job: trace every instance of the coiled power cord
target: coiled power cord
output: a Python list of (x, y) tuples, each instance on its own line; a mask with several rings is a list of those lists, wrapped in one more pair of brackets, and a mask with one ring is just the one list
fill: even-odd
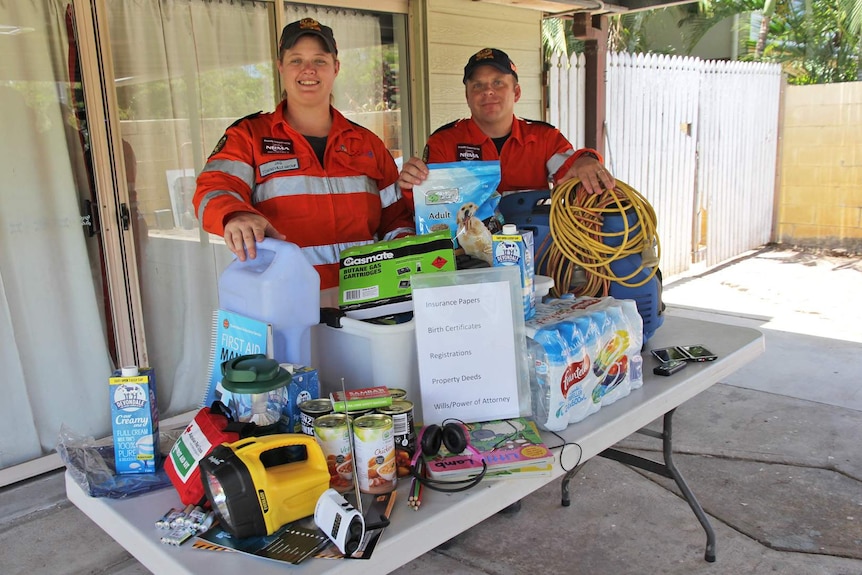
[[(661, 255), (655, 211), (644, 196), (618, 179), (614, 188), (595, 195), (587, 193), (578, 179), (571, 179), (557, 186), (552, 190), (549, 216), (550, 234), (543, 243), (550, 242), (537, 264), (537, 269), (541, 269), (554, 279), (554, 295), (558, 297), (567, 291), (576, 295), (607, 296), (611, 281), (627, 287), (638, 287), (647, 283), (658, 271), (658, 265), (645, 265), (657, 262)], [(642, 256), (640, 264), (633, 272), (623, 277), (618, 277), (611, 269), (611, 263), (636, 254)], [(604, 218), (611, 215), (619, 215), (622, 223), (620, 231), (602, 232)], [(579, 267), (586, 272), (586, 282), (572, 285)], [(646, 267), (651, 267), (650, 273), (641, 279), (634, 280)], [(544, 246), (540, 246), (536, 253), (541, 253)]]

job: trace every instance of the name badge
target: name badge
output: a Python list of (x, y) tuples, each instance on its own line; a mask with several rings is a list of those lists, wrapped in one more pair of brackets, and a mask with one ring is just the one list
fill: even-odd
[(299, 163), (297, 158), (291, 158), (293, 159), (280, 160), (276, 160), (259, 165), (259, 170), (261, 177), (266, 177), (274, 173), (285, 171), (290, 171), (299, 169)]

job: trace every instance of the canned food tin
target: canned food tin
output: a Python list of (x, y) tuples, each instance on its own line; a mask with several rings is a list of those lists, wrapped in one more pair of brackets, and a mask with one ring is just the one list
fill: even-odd
[(317, 442), (320, 446), (326, 459), (330, 477), (330, 487), (342, 492), (350, 490), (353, 485), (353, 460), (351, 456), (350, 432), (349, 419), (345, 414), (326, 414), (316, 418), (313, 423), (314, 433)]
[(353, 420), (361, 416), (372, 413), (374, 412), (374, 408), (366, 408), (365, 409), (349, 410), (348, 414)]
[(406, 390), (399, 388), (392, 388), (388, 388), (389, 393), (393, 400), (406, 399), (407, 394)]
[(314, 423), (315, 419), (323, 415), (329, 414), (333, 412), (333, 406), (329, 399), (322, 398), (320, 399), (314, 399), (305, 401), (299, 404), (300, 414), (300, 420), (301, 430), (303, 434), (314, 436)]
[(409, 470), (411, 458), (415, 450), (416, 435), (413, 412), (413, 402), (403, 399), (394, 399), (390, 406), (378, 408), (377, 412), (391, 417), (393, 421), (393, 432), (395, 448), (396, 468), (398, 477), (405, 477), (411, 475)]
[(390, 492), (394, 489), (397, 481), (396, 474), (393, 428), (392, 418), (386, 415), (378, 414), (369, 414), (358, 418), (353, 422), (355, 467), (360, 491), (373, 494)]

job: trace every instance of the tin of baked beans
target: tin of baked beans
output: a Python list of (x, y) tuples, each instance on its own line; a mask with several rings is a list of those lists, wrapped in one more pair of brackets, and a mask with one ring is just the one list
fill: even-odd
[(313, 423), (314, 435), (326, 459), (330, 477), (330, 487), (342, 492), (350, 490), (353, 485), (353, 465), (349, 419), (348, 415), (332, 413), (320, 416), (315, 419)]
[(360, 492), (375, 494), (389, 492), (394, 489), (397, 481), (392, 417), (381, 414), (369, 414), (358, 418), (353, 422), (355, 468)]
[(393, 422), (393, 432), (395, 447), (396, 468), (398, 477), (406, 477), (410, 474), (409, 470), (411, 458), (415, 450), (416, 436), (413, 411), (414, 406), (411, 401), (404, 399), (393, 399), (392, 405), (378, 408), (377, 412), (391, 417)]
[(406, 399), (407, 394), (406, 390), (399, 388), (393, 388), (388, 388), (390, 396), (393, 400)]
[(306, 400), (298, 405), (300, 412), (300, 424), (302, 433), (309, 435), (314, 436), (314, 422), (318, 417), (332, 413), (333, 409), (332, 402), (328, 399), (323, 398), (319, 399)]

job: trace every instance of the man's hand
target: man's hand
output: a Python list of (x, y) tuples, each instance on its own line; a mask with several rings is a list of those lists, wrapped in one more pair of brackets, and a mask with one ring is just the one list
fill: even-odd
[(611, 173), (596, 159), (587, 155), (581, 155), (573, 164), (570, 168), (556, 183), (558, 185), (573, 178), (577, 178), (583, 186), (586, 191), (591, 194), (599, 194), (607, 189), (611, 189), (615, 187), (615, 180)]
[(426, 164), (420, 159), (416, 157), (411, 157), (403, 166), (397, 182), (401, 189), (413, 189), (414, 186), (420, 184), (427, 179), (429, 172)]
[(263, 216), (249, 212), (238, 212), (230, 217), (224, 228), (224, 239), (227, 246), (237, 257), (241, 261), (246, 261), (246, 251), (249, 258), (254, 259), (256, 255), (256, 242), (262, 241), (266, 236), (281, 240), (286, 240), (286, 236), (277, 231)]

